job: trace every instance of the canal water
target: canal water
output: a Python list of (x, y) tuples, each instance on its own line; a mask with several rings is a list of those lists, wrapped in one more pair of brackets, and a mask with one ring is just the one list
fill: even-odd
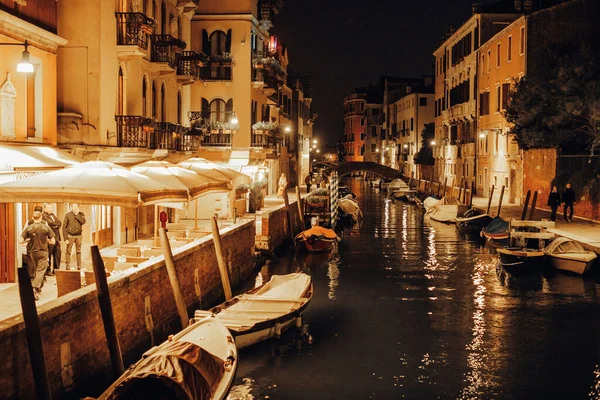
[(344, 230), (337, 254), (286, 254), (264, 267), (256, 277), (257, 284), (276, 274), (303, 271), (313, 276), (314, 297), (304, 316), (313, 340), (311, 344), (298, 340), (295, 331), (287, 332), (281, 340), (260, 344), (240, 352), (240, 364), (230, 399), (536, 399), (546, 398), (577, 399), (600, 398), (600, 279), (596, 276), (582, 278), (549, 271), (516, 277), (497, 271), (496, 255), (480, 243), (458, 235), (453, 225), (423, 221), (423, 212), (414, 206), (386, 200), (385, 195), (357, 180), (348, 180), (351, 190), (358, 195), (364, 219), (360, 228)]

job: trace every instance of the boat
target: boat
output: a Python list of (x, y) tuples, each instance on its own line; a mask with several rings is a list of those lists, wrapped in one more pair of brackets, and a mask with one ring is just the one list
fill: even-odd
[(422, 205), (423, 205), (426, 211), (427, 211), (433, 207), (439, 200), (438, 198), (432, 196), (428, 196), (424, 198), (421, 197), (423, 196), (418, 196), (422, 201)]
[(518, 247), (506, 247), (497, 249), (501, 264), (507, 272), (513, 273), (526, 272), (540, 265), (544, 258), (544, 254), (543, 250)]
[(380, 188), (383, 190), (387, 190), (391, 182), (391, 180), (385, 179), (381, 181), (380, 182)]
[(464, 214), (468, 208), (468, 206), (459, 201), (456, 197), (445, 196), (432, 206), (427, 208), (426, 216), (428, 216), (432, 219), (441, 222), (454, 223), (458, 215)]
[(505, 220), (498, 216), (495, 217), (482, 229), (481, 234), (484, 237), (489, 241), (498, 244), (507, 243), (509, 234), (509, 223)]
[(250, 346), (261, 341), (280, 335), (295, 322), (297, 327), (301, 326), (301, 316), (307, 307), (313, 295), (312, 277), (304, 273), (292, 273), (285, 275), (275, 275), (265, 284), (237, 296), (209, 310), (196, 310), (195, 318), (200, 319), (208, 315), (213, 315), (227, 327), (232, 334), (238, 349)]
[(411, 190), (407, 183), (406, 183), (401, 179), (394, 179), (389, 185), (387, 190), (389, 196), (399, 199), (406, 200), (406, 196), (413, 195), (417, 192), (415, 190)]
[(335, 231), (317, 225), (298, 234), (295, 238), (296, 242), (300, 242), (305, 244), (306, 248), (309, 252), (315, 252), (328, 251), (332, 249), (335, 243), (336, 243), (340, 240)]
[(340, 210), (340, 217), (342, 218), (349, 217), (354, 223), (358, 223), (362, 218), (362, 213), (358, 204), (358, 202), (353, 199), (352, 194), (348, 194), (347, 196), (338, 200), (338, 206)]
[(170, 399), (213, 400), (225, 399), (233, 382), (238, 364), (237, 350), (233, 336), (224, 324), (216, 316), (208, 315), (189, 326), (160, 345), (152, 348), (142, 355), (141, 360), (134, 364), (101, 395), (97, 400), (130, 399), (147, 399), (151, 398)]
[(560, 270), (567, 271), (582, 275), (589, 270), (594, 261), (597, 257), (596, 253), (584, 249), (581, 244), (571, 239), (564, 237), (559, 237), (554, 240), (544, 249), (544, 253), (553, 267)]
[(456, 218), (456, 225), (457, 229), (463, 232), (470, 233), (480, 233), (482, 229), (486, 226), (491, 222), (493, 218), (487, 214), (473, 208), (471, 208), (465, 212), (462, 216)]

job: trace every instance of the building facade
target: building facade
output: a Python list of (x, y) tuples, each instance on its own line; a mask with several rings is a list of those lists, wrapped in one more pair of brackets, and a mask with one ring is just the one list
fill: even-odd
[(365, 145), (365, 138), (366, 124), (365, 113), (367, 101), (367, 95), (366, 88), (358, 88), (351, 94), (344, 97), (344, 112), (343, 131), (344, 157), (345, 161), (364, 161)]

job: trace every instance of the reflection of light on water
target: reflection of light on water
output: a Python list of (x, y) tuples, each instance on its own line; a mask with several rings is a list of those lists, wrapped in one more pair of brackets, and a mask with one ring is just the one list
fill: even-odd
[(596, 365), (596, 368), (594, 372), (594, 382), (592, 386), (591, 390), (589, 394), (589, 398), (592, 399), (596, 400), (600, 399), (600, 365)]
[(243, 378), (243, 384), (234, 386), (233, 385), (228, 396), (226, 400), (252, 400), (256, 398), (251, 394), (253, 388), (254, 380), (250, 378)]
[(408, 257), (407, 252), (408, 230), (407, 228), (408, 224), (408, 211), (407, 207), (403, 207), (402, 222), (402, 250), (403, 250), (402, 254), (402, 258), (406, 258)]
[(255, 281), (255, 285), (254, 287), (256, 288), (262, 285), (263, 285), (263, 278), (262, 274), (258, 273), (256, 276)]
[[(436, 259), (437, 253), (435, 243), (435, 237), (436, 231), (434, 228), (430, 228), (429, 234), (427, 238), (427, 254), (428, 258), (424, 262), (426, 271), (432, 271), (436, 270), (439, 265), (437, 258)], [(433, 275), (427, 274), (425, 275), (428, 279), (433, 279)], [(432, 276), (429, 278), (428, 275)]]
[(329, 285), (329, 290), (328, 295), (329, 299), (334, 300), (336, 299), (336, 293), (335, 293), (339, 283), (339, 275), (340, 273), (339, 268), (340, 258), (336, 257), (329, 261), (328, 262), (328, 272), (327, 274), (330, 280)]
[(473, 314), (473, 340), (465, 347), (469, 352), (467, 359), (467, 364), (471, 370), (466, 376), (468, 386), (464, 388), (459, 398), (464, 399), (478, 398), (482, 388), (489, 385), (491, 382), (487, 382), (484, 373), (484, 369), (486, 365), (487, 357), (484, 346), (484, 336), (486, 332), (485, 317), (485, 301), (486, 289), (484, 285), (484, 281), (488, 266), (483, 261), (478, 261), (474, 266), (474, 270), (472, 278), (473, 285), (475, 286), (474, 299), (473, 299), (475, 307)]

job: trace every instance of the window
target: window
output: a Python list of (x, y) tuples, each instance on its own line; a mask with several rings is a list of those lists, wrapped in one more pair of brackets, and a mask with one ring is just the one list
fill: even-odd
[(410, 122), (410, 130), (413, 131), (414, 129), (414, 118), (411, 117)]
[(147, 117), (147, 81), (146, 77), (143, 78), (142, 95), (142, 116)]
[(482, 185), (482, 176), (480, 173), (478, 176), (479, 185)]
[(371, 125), (371, 136), (376, 137), (377, 135), (377, 126), (373, 125), (372, 127)]
[(360, 126), (364, 126), (365, 121), (364, 118), (361, 118), (360, 121)]
[(496, 112), (499, 112), (501, 107), (501, 88), (502, 87), (498, 86), (496, 88)]
[(497, 45), (497, 52), (496, 67), (500, 67), (501, 59), (501, 45), (499, 42)]
[(420, 99), (419, 97), (419, 105), (422, 106), (427, 106), (427, 100), (429, 100), (425, 97), (421, 97)]
[(510, 85), (509, 83), (505, 83), (503, 84), (502, 85), (502, 110), (504, 110), (507, 108), (508, 104), (509, 97)]
[(164, 83), (163, 83), (161, 87), (161, 117), (160, 121), (163, 122), (167, 122), (167, 118), (166, 113), (167, 113), (166, 94), (166, 87)]
[(122, 68), (120, 66), (118, 74), (118, 115), (124, 115), (124, 76)]
[(507, 61), (508, 62), (510, 62), (512, 58), (512, 36), (509, 36), (508, 38)]
[(182, 122), (182, 94), (179, 90), (177, 96), (177, 124), (181, 124)]
[(360, 104), (360, 109), (363, 110), (364, 110), (364, 107), (365, 105), (362, 101)]
[(489, 114), (489, 92), (485, 92), (480, 94), (480, 116), (490, 115)]
[(481, 60), (481, 73), (484, 74), (485, 72), (485, 54), (483, 54)]
[(520, 30), (520, 53), (521, 55), (524, 54), (525, 50), (525, 27), (521, 27)]
[(152, 84), (152, 118), (156, 118), (157, 114), (158, 104), (158, 98), (156, 88), (156, 83), (155, 80)]
[(494, 133), (495, 137), (494, 154), (497, 155), (499, 151), (499, 143), (500, 137), (499, 139), (500, 134), (497, 131)]
[(227, 38), (226, 34), (222, 31), (214, 31), (210, 36), (210, 55), (221, 55), (227, 52)]
[(491, 50), (488, 50), (487, 55), (487, 59), (486, 70), (489, 75), (490, 72), (490, 68), (491, 54)]
[(376, 143), (371, 143), (371, 150), (369, 151), (373, 152), (376, 152)]
[(227, 121), (226, 116), (226, 104), (224, 100), (220, 99), (214, 99), (210, 104), (210, 122), (223, 122), (223, 123)]

